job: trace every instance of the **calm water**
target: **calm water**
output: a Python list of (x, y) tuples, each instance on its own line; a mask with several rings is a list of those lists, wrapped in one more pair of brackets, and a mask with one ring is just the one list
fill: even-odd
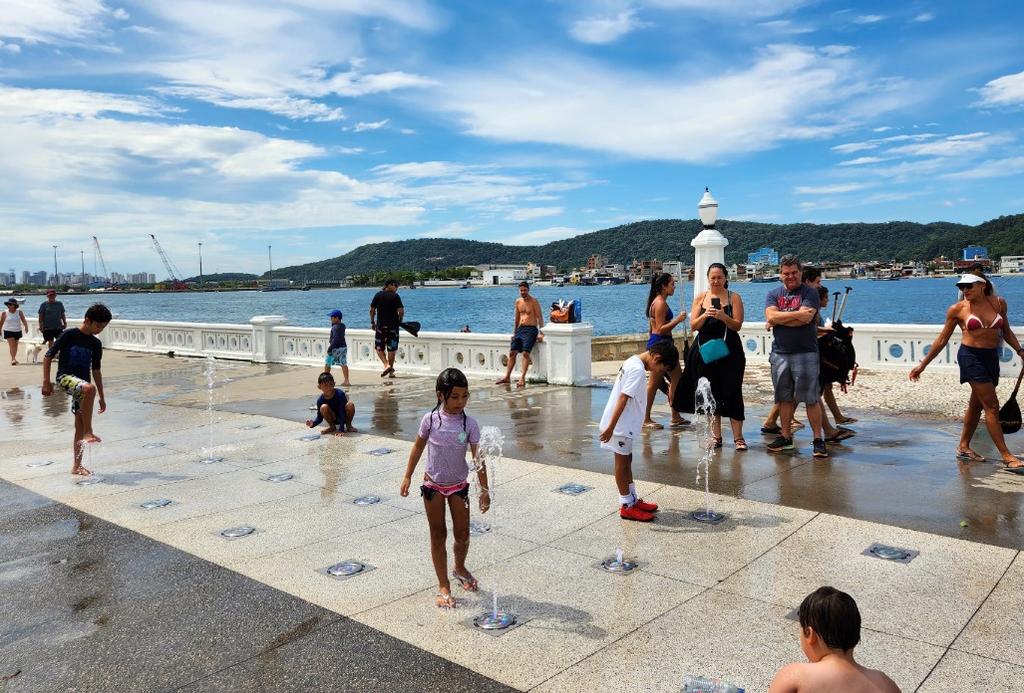
[[(325, 327), (330, 323), (325, 314), (336, 307), (344, 312), (344, 323), (351, 329), (369, 329), (368, 306), (377, 289), (338, 289), (330, 290), (260, 292), (117, 294), (61, 295), (68, 316), (80, 317), (91, 302), (103, 300), (117, 316), (124, 319), (245, 324), (255, 315), (285, 315), (291, 325)], [(941, 279), (911, 279), (892, 282), (878, 282), (867, 280), (825, 281), (831, 293), (852, 287), (843, 318), (844, 323), (942, 324), (948, 306), (956, 300), (955, 278)], [(400, 289), (408, 320), (421, 322), (423, 330), (453, 332), (468, 323), (473, 332), (511, 332), (513, 319), (512, 309), (519, 290), (514, 287), (464, 289), (444, 288)], [(552, 300), (581, 298), (583, 319), (594, 325), (596, 335), (636, 334), (648, 330), (644, 310), (648, 287), (639, 285), (586, 287), (535, 287), (531, 290), (547, 313)], [(1024, 276), (995, 278), (996, 290), (1008, 300), (1010, 323), (1019, 328), (1024, 322)], [(742, 297), (749, 321), (763, 321), (764, 297), (776, 284), (734, 283), (730, 288)], [(22, 304), (28, 318), (32, 319), (44, 298), (32, 296)], [(693, 299), (693, 284), (682, 284), (687, 311)], [(679, 294), (669, 301), (674, 311), (679, 307)], [(832, 316), (831, 305), (825, 315)]]

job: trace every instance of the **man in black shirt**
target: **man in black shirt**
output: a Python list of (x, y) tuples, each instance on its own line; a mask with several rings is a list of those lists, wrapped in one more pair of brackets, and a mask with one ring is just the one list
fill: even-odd
[(375, 332), (375, 350), (384, 367), (381, 377), (395, 378), (394, 365), (395, 357), (399, 342), (399, 326), (404, 317), (404, 307), (398, 292), (398, 281), (394, 278), (388, 278), (385, 283), (384, 289), (376, 293), (371, 302), (369, 311), (371, 327)]

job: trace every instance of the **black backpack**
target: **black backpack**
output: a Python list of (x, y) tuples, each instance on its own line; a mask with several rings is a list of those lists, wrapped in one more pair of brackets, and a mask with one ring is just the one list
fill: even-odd
[(832, 332), (819, 338), (820, 374), (821, 384), (830, 383), (838, 383), (844, 387), (851, 384), (850, 373), (857, 367), (855, 349), (853, 343), (853, 328), (844, 326), (841, 322), (835, 322), (832, 326)]

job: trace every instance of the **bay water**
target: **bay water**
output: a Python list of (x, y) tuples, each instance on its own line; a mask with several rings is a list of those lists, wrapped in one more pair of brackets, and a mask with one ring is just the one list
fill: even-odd
[[(180, 292), (60, 294), (70, 321), (79, 319), (91, 303), (99, 301), (108, 305), (117, 318), (136, 320), (245, 324), (256, 315), (283, 315), (294, 326), (329, 328), (328, 312), (339, 308), (344, 314), (343, 321), (349, 329), (369, 329), (369, 303), (378, 288), (296, 291)], [(831, 293), (851, 287), (843, 319), (844, 324), (873, 323), (942, 325), (948, 307), (957, 300), (956, 278), (924, 278), (893, 281), (849, 280), (824, 280)], [(420, 322), (424, 331), (457, 332), (468, 324), (472, 332), (511, 333), (513, 326), (513, 305), (519, 294), (516, 286), (460, 289), (454, 288), (400, 288), (406, 320)], [(643, 333), (648, 330), (644, 312), (649, 285), (621, 285), (617, 286), (560, 287), (534, 286), (531, 291), (547, 315), (553, 301), (581, 299), (583, 321), (593, 324), (596, 336)], [(1008, 301), (1010, 322), (1019, 334), (1024, 321), (1024, 276), (993, 277), (997, 292)], [(733, 282), (729, 288), (741, 297), (748, 321), (763, 321), (765, 295), (778, 284)], [(677, 313), (682, 299), (688, 312), (693, 300), (693, 284), (680, 284), (669, 306)], [(43, 296), (24, 297), (22, 308), (33, 323)], [(832, 316), (831, 305), (823, 312), (827, 318)]]

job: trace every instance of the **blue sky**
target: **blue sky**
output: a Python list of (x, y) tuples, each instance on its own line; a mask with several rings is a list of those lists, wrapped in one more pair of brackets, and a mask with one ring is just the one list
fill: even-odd
[(0, 219), (7, 239), (1, 269), (52, 269), (55, 243), (60, 271), (93, 268), (92, 237), (97, 235), (110, 270), (165, 274), (148, 236), (153, 232), (183, 275), (198, 274), (198, 242), (202, 242), (204, 271), (267, 271), (269, 244), (275, 268), (337, 256), (368, 242), (441, 236), (534, 245), (645, 218), (693, 218), (705, 185), (719, 201), (721, 218), (783, 223), (893, 220), (979, 222), (1024, 210), (1024, 5), (1015, 0), (872, 2), (789, 0), (201, 0), (0, 0)]

